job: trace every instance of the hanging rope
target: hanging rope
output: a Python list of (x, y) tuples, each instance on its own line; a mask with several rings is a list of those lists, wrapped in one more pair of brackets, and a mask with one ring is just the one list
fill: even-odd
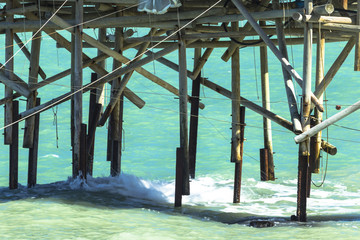
[(58, 142), (59, 138), (58, 135), (59, 137), (58, 132), (58, 123), (57, 119), (58, 121), (57, 114), (58, 110), (58, 106), (56, 106), (54, 111), (54, 107), (52, 108), (53, 114), (53, 126), (55, 126), (56, 138), (56, 147), (59, 148)]

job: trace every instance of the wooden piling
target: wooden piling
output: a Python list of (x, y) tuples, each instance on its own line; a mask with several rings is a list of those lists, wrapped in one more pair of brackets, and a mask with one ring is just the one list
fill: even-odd
[(181, 148), (177, 148), (176, 151), (176, 170), (175, 189), (175, 204), (174, 202), (175, 207), (181, 207), (182, 203), (183, 187), (183, 175), (184, 169), (183, 171), (184, 161), (184, 153), (182, 149)]
[[(360, 32), (356, 34), (355, 52), (354, 67), (354, 71), (360, 71)], [(356, 24), (359, 25), (360, 25), (360, 0), (357, 0), (357, 7)]]
[[(13, 50), (13, 31), (12, 29), (8, 29), (6, 30), (5, 39), (5, 47), (6, 45), (5, 54), (5, 61), (8, 63), (4, 66), (6, 71), (5, 74), (11, 82), (13, 80), (14, 60), (12, 59), (14, 51)], [(10, 125), (13, 121), (12, 116), (13, 118), (13, 111), (12, 109), (13, 105), (10, 101), (5, 104), (4, 122), (4, 126), (6, 126)], [(4, 128), (4, 144), (8, 145), (12, 144), (12, 126), (11, 126)], [(5, 97), (11, 96), (13, 93), (12, 89), (8, 87), (5, 84)], [(9, 10), (13, 8), (13, 1), (11, 0), (6, 0), (6, 10)], [(7, 17), (6, 18), (6, 23), (11, 23), (15, 20), (13, 16), (9, 16)]]
[[(310, 119), (311, 97), (311, 83), (312, 49), (312, 23), (305, 23), (304, 32), (304, 47), (303, 70), (303, 77), (304, 77), (302, 89), (302, 109), (301, 118), (303, 131), (307, 131), (310, 127)], [(306, 215), (306, 200), (308, 193), (308, 181), (307, 183), (308, 177), (307, 176), (310, 146), (309, 145), (309, 140), (302, 142), (299, 146), (299, 155), (298, 172), (297, 213), (298, 221), (305, 222), (307, 218)], [(312, 10), (312, 0), (305, 0), (305, 14), (311, 14)]]
[[(18, 176), (19, 146), (19, 130), (18, 123), (15, 123), (12, 126), (12, 137), (11, 135), (12, 142), (9, 146), (9, 157), (10, 155), (9, 164), (9, 188), (12, 189), (17, 189), (18, 187)], [(13, 113), (12, 118), (14, 122), (18, 121), (19, 106), (19, 102), (17, 101), (13, 101), (12, 104), (12, 115)]]
[(179, 41), (179, 110), (180, 132), (180, 147), (183, 152), (183, 184), (182, 195), (190, 195), (189, 171), (189, 161), (188, 138), (188, 122), (187, 98), (188, 94), (187, 85), (187, 76), (186, 53), (186, 47), (184, 41)]
[[(40, 31), (37, 35), (35, 31), (33, 34), (34, 38), (32, 41), (31, 50), (30, 62), (29, 77), (29, 87), (31, 87), (37, 84), (38, 80), (39, 66), (40, 55), (41, 43), (41, 33)], [(25, 127), (23, 141), (23, 147), (26, 148), (33, 148), (34, 134), (35, 116), (33, 116), (28, 118), (25, 121)], [(30, 109), (36, 106), (36, 101), (37, 91), (33, 91), (31, 95), (27, 100), (27, 109)]]
[(80, 149), (79, 169), (79, 173), (82, 178), (85, 179), (87, 178), (87, 172), (88, 166), (87, 168), (88, 163), (87, 162), (88, 158), (87, 153), (87, 142), (86, 144), (87, 136), (87, 125), (85, 124), (81, 124)]
[[(83, 22), (83, 0), (76, 0), (74, 9), (75, 13), (75, 18), (78, 25), (74, 27), (73, 58), (73, 68), (74, 70), (72, 76), (73, 83), (73, 91), (78, 91), (82, 86), (82, 40), (83, 28), (81, 23)], [(82, 90), (73, 95), (74, 107), (73, 115), (72, 117), (74, 126), (73, 128), (74, 132), (73, 139), (73, 149), (72, 147), (73, 155), (73, 177), (78, 176), (80, 168), (79, 163), (81, 156), (81, 142), (82, 108)]]
[[(37, 168), (38, 156), (39, 136), (40, 118), (40, 114), (35, 114), (34, 130), (33, 143), (33, 144), (32, 148), (29, 148), (28, 170), (28, 182), (27, 184), (28, 188), (34, 187), (36, 185), (37, 181)], [(40, 98), (37, 98), (36, 103), (36, 105), (40, 105)]]
[(261, 181), (268, 181), (269, 179), (269, 162), (268, 155), (269, 157), (268, 149), (264, 148), (263, 148), (261, 149), (260, 150), (260, 177)]
[(242, 172), (243, 156), (244, 133), (245, 125), (245, 108), (244, 106), (240, 106), (240, 114), (239, 112), (240, 118), (240, 127), (241, 125), (240, 132), (240, 154), (241, 160), (237, 162), (235, 162), (235, 167), (234, 182), (234, 186), (233, 203), (240, 203), (241, 189)]
[[(231, 127), (232, 131), (231, 146), (231, 162), (238, 163), (242, 160), (240, 146), (241, 148), (240, 137), (241, 133), (240, 128), (240, 107), (239, 109), (240, 103), (240, 63), (239, 48), (236, 48), (231, 58), (231, 82), (232, 82), (231, 86), (232, 92), (231, 90), (232, 116), (232, 122)], [(238, 22), (232, 22), (231, 27), (232, 31), (238, 31)]]
[[(192, 83), (191, 109), (190, 123), (189, 144), (189, 168), (190, 176), (191, 178), (195, 178), (196, 161), (197, 141), (198, 127), (198, 122), (200, 95), (200, 90), (201, 72)], [(200, 58), (201, 53), (201, 49), (200, 48), (196, 48), (194, 52), (194, 68), (198, 62)]]
[[(261, 73), (261, 79), (262, 101), (262, 107), (270, 111), (270, 88), (269, 83), (268, 62), (267, 47), (263, 46), (264, 47), (260, 47), (260, 59), (261, 67), (260, 65)], [(271, 124), (271, 120), (263, 116), (263, 125), (264, 145), (264, 149), (266, 149), (268, 163), (266, 171), (267, 171), (267, 180), (275, 180), (275, 175), (273, 155), (272, 134)], [(266, 25), (266, 22), (260, 22), (261, 25)]]

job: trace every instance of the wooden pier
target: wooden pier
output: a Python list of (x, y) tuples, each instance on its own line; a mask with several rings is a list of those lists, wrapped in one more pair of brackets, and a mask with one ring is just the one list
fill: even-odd
[[(310, 194), (311, 173), (319, 173), (319, 156), (321, 151), (336, 154), (336, 148), (320, 138), (322, 130), (360, 108), (360, 102), (356, 103), (323, 121), (323, 94), (351, 51), (355, 46), (354, 71), (360, 71), (360, 0), (333, 0), (331, 4), (324, 0), (285, 1), (275, 0), (159, 0), (163, 7), (155, 8), (145, 0), (0, 0), (4, 7), (0, 11), (0, 33), (5, 35), (5, 60), (0, 67), (0, 81), (4, 86), (4, 96), (0, 101), (4, 108), (4, 144), (9, 146), (9, 187), (15, 190), (18, 186), (19, 121), (25, 121), (22, 147), (29, 149), (28, 187), (36, 186), (39, 121), (41, 113), (67, 101), (71, 101), (72, 177), (85, 177), (93, 173), (94, 144), (97, 128), (108, 122), (107, 151), (107, 160), (111, 162), (110, 175), (115, 176), (121, 174), (122, 127), (124, 110), (123, 102), (125, 97), (140, 110), (146, 104), (140, 96), (126, 86), (135, 71), (147, 79), (177, 96), (179, 103), (179, 146), (176, 150), (176, 183), (175, 206), (180, 208), (182, 195), (189, 195), (191, 191), (190, 179), (195, 177), (199, 109), (206, 107), (199, 99), (200, 85), (204, 86), (228, 98), (232, 107), (231, 160), (234, 164), (234, 203), (240, 203), (244, 134), (246, 126), (245, 111), (254, 111), (263, 117), (264, 146), (259, 146), (261, 163), (260, 176), (263, 181), (275, 181), (271, 125), (275, 123), (294, 134), (294, 144), (299, 143), (297, 208), (295, 220), (306, 221), (306, 202)], [(240, 78), (240, 48), (253, 47), (260, 48), (262, 105), (255, 103), (241, 96), (242, 89)], [(268, 51), (272, 52), (279, 61), (289, 108), (289, 116), (280, 116), (271, 109), (268, 67)], [(71, 68), (48, 77), (46, 66), (40, 66), (41, 43), (44, 36), (52, 38), (55, 47), (64, 48), (71, 53)], [(231, 61), (231, 89), (227, 89), (202, 76), (201, 73), (215, 48), (222, 48), (224, 52), (219, 61)], [(71, 91), (45, 102), (40, 100), (42, 96), (37, 91), (67, 76), (71, 76)], [(143, 67), (155, 60), (178, 73), (178, 86), (174, 86)], [(324, 71), (324, 59), (326, 42), (348, 42), (328, 71)], [(303, 45), (303, 73), (298, 73), (288, 61), (287, 45)], [(13, 52), (16, 43), (29, 61), (29, 79), (22, 79), (14, 70), (14, 60), (19, 52)], [(88, 117), (83, 114), (83, 94), (91, 92)], [(194, 69), (187, 69), (187, 49), (194, 49)], [(111, 101), (105, 106), (103, 99), (105, 84), (111, 85)], [(87, 67), (93, 71), (91, 82), (83, 81), (83, 71)], [(301, 103), (298, 103), (294, 89), (295, 84), (301, 85)], [(133, 36), (132, 28), (143, 28), (147, 32), (142, 36)], [(88, 56), (84, 52), (85, 47), (98, 49), (96, 56)], [(165, 57), (172, 52), (178, 52), (178, 62), (173, 62)], [(137, 53), (133, 59), (127, 58), (125, 52), (130, 49), (136, 49)], [(18, 33), (28, 32), (33, 36), (28, 40), (21, 39)], [(110, 57), (113, 61), (112, 69), (107, 69), (105, 62)], [(98, 33), (97, 40), (88, 33), (87, 28)], [(71, 40), (65, 39), (63, 29), (71, 34)], [(313, 48), (316, 47), (316, 63), (312, 62)], [(188, 81), (192, 82), (192, 92), (188, 91)], [(27, 102), (18, 102), (18, 97), (26, 98)], [(316, 73), (316, 79), (311, 76), (314, 68)], [(113, 30), (114, 35), (109, 35), (109, 29)], [(189, 106), (192, 115), (187, 116)], [(23, 108), (19, 108), (19, 104), (24, 104)]]

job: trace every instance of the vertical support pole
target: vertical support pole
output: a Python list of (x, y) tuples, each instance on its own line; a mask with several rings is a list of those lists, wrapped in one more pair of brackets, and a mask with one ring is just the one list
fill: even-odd
[(182, 203), (182, 197), (183, 191), (182, 193), (183, 185), (183, 170), (184, 156), (183, 151), (181, 148), (177, 148), (176, 151), (176, 170), (175, 189), (175, 207), (181, 207)]
[[(33, 41), (32, 39), (31, 52), (30, 60), (29, 81), (29, 86), (30, 88), (38, 82), (39, 64), (40, 55), (41, 41), (41, 32), (39, 32), (39, 33), (35, 35)], [(34, 134), (35, 116), (32, 116), (25, 120), (25, 128), (23, 142), (23, 147), (26, 148), (33, 148)], [(31, 96), (27, 99), (27, 109), (30, 109), (36, 106), (36, 99), (37, 91), (33, 91)], [(35, 34), (36, 32), (32, 33)]]
[[(73, 49), (74, 57), (72, 58), (73, 62), (73, 74), (72, 72), (73, 88), (75, 92), (82, 87), (82, 80), (83, 76), (82, 71), (82, 38), (83, 28), (81, 23), (83, 22), (83, 0), (75, 0), (75, 21), (77, 25), (74, 28), (74, 39)], [(78, 91), (73, 97), (74, 106), (73, 107), (74, 111), (73, 116), (74, 131), (73, 138), (73, 177), (78, 176), (80, 168), (79, 163), (81, 156), (81, 136), (82, 114), (82, 91)]]
[[(260, 51), (261, 73), (261, 79), (262, 99), (262, 107), (270, 111), (270, 88), (269, 84), (268, 61), (267, 48), (267, 46), (260, 47)], [(273, 153), (272, 136), (271, 121), (267, 118), (263, 117), (263, 123), (264, 145), (264, 149), (268, 149), (267, 150), (268, 167), (266, 171), (268, 172), (267, 176), (267, 180), (275, 181), (275, 173), (274, 166)], [(260, 22), (260, 25), (266, 25), (266, 22)]]
[[(6, 49), (5, 50), (5, 63), (6, 61), (5, 70), (5, 74), (10, 80), (14, 80), (13, 75), (14, 63), (13, 59), (9, 60), (13, 57), (13, 30), (11, 29), (6, 29), (5, 42)], [(12, 109), (13, 105), (11, 101), (9, 101), (5, 103), (4, 124), (5, 127), (13, 122), (12, 115), (13, 117)], [(9, 145), (12, 143), (12, 131), (13, 127), (9, 126), (4, 129), (4, 144)], [(5, 86), (5, 91), (4, 89), (5, 97), (9, 97), (12, 96), (13, 92), (10, 88)], [(7, 0), (6, 3), (6, 10), (8, 10), (12, 9), (13, 5), (13, 1), (11, 0)], [(9, 15), (5, 17), (7, 23), (11, 23), (15, 20), (14, 19), (13, 15)]]
[(81, 128), (80, 147), (80, 151), (79, 168), (79, 172), (81, 172), (81, 176), (85, 179), (86, 179), (87, 175), (86, 176), (87, 170), (87, 145), (86, 141), (87, 131), (87, 125), (85, 124), (81, 124)]
[[(88, 126), (87, 147), (88, 164), (87, 167), (87, 172), (91, 177), (93, 174), (93, 162), (94, 158), (95, 142), (95, 134), (98, 120), (99, 120), (100, 115), (102, 107), (102, 105), (100, 106), (100, 110), (98, 110), (97, 103), (96, 104), (97, 93), (97, 89), (92, 89), (90, 92), (89, 101), (89, 105)], [(91, 77), (91, 82), (93, 82), (97, 80), (97, 74), (92, 72)], [(99, 113), (96, 111), (100, 111)]]
[(187, 75), (186, 52), (186, 47), (183, 41), (179, 40), (179, 110), (180, 132), (180, 147), (183, 151), (183, 184), (182, 195), (190, 195), (189, 172), (189, 160), (188, 139), (188, 127), (187, 104), (187, 98), (188, 94), (187, 83)]
[[(302, 93), (303, 97), (302, 102), (302, 113), (301, 118), (303, 131), (307, 131), (310, 127), (310, 119), (311, 97), (311, 77), (312, 55), (312, 23), (305, 23), (304, 32), (304, 48), (303, 71), (303, 78), (304, 78), (302, 87), (303, 91)], [(299, 152), (298, 175), (298, 180), (297, 203), (297, 215), (298, 221), (305, 222), (307, 219), (306, 215), (307, 193), (308, 195), (307, 186), (307, 177), (309, 153), (309, 140), (302, 142), (299, 146)], [(313, 6), (312, 0), (305, 0), (305, 14), (311, 14)]]
[[(318, 32), (317, 45), (316, 69), (316, 81), (315, 83), (317, 89), (324, 78), (324, 72), (325, 50), (325, 38), (324, 33)], [(310, 149), (311, 154), (310, 155), (310, 165), (312, 173), (319, 173), (320, 164), (320, 160), (321, 140), (322, 133), (321, 131), (311, 138)], [(315, 108), (314, 111), (315, 125), (321, 123), (322, 119), (322, 113)], [(321, 104), (323, 103), (323, 93), (318, 98)]]
[[(12, 125), (13, 129), (12, 130), (12, 142), (9, 146), (10, 151), (9, 152), (10, 159), (9, 166), (9, 188), (12, 189), (17, 189), (18, 187), (18, 162), (19, 144), (18, 123), (16, 123)], [(14, 122), (18, 120), (19, 108), (19, 103), (18, 101), (14, 101), (12, 102), (13, 106), (12, 108), (13, 110), (13, 114), (12, 118)]]
[[(234, 52), (231, 58), (232, 84), (231, 100), (232, 102), (232, 123), (231, 130), (232, 128), (231, 151), (231, 162), (238, 162), (242, 161), (241, 157), (240, 144), (240, 107), (239, 109), (240, 103), (240, 66), (239, 47), (237, 47)], [(238, 22), (231, 22), (231, 31), (238, 31)]]
[[(360, 33), (356, 33), (355, 53), (354, 71), (360, 71)], [(359, 25), (360, 25), (360, 0), (357, 0), (357, 9), (356, 24)]]
[(268, 155), (268, 150), (269, 149), (264, 148), (260, 149), (260, 173), (261, 181), (268, 181), (269, 179), (269, 166), (268, 168), (269, 163), (268, 159), (269, 153)]
[[(302, 128), (299, 113), (297, 106), (296, 96), (295, 91), (294, 85), (290, 74), (285, 68), (286, 67), (282, 66), (283, 77), (288, 101), (289, 110), (291, 117), (293, 125), (294, 132), (301, 132)], [(282, 54), (287, 61), (288, 59), (288, 54), (286, 46), (284, 30), (282, 19), (277, 19), (275, 20), (276, 26), (276, 30), (278, 41), (279, 49)], [(274, 2), (273, 0), (274, 9), (280, 9), (280, 7), (279, 0), (275, 0)]]
[[(96, 102), (104, 106), (104, 98), (105, 88), (105, 84), (101, 85), (96, 88)], [(106, 42), (106, 38), (107, 30), (106, 28), (99, 28), (98, 33), (98, 40), (102, 43)], [(106, 60), (103, 61), (98, 63), (102, 68), (106, 69)], [(102, 53), (99, 49), (98, 51), (98, 55), (101, 55)]]
[[(197, 143), (198, 127), (199, 104), (200, 98), (199, 99), (200, 94), (200, 90), (201, 72), (197, 77), (192, 83), (192, 87), (191, 108), (190, 124), (189, 145), (189, 169), (191, 178), (195, 178), (196, 160)], [(194, 69), (196, 66), (201, 56), (201, 48), (195, 48), (194, 53)]]
[[(116, 104), (111, 114), (109, 119), (108, 140), (108, 161), (111, 161), (110, 172), (111, 176), (118, 176), (121, 171), (121, 146), (122, 134), (123, 112), (123, 93), (120, 99)], [(123, 46), (123, 28), (115, 28), (115, 51), (122, 52)], [(116, 78), (113, 82), (111, 89), (112, 89), (111, 96), (113, 96), (115, 92), (118, 88), (120, 84), (121, 78)], [(113, 65), (113, 70), (118, 68), (122, 65), (119, 61), (114, 60)]]
[[(32, 148), (29, 148), (28, 172), (28, 188), (30, 188), (36, 185), (37, 181), (37, 171), (38, 153), (39, 133), (40, 117), (40, 113), (39, 113), (35, 115), (34, 130), (33, 144)], [(40, 98), (36, 98), (36, 106), (40, 105)]]
[(239, 112), (240, 118), (240, 153), (241, 161), (235, 163), (234, 185), (234, 192), (233, 203), (240, 203), (241, 188), (242, 170), (243, 149), (244, 139), (245, 119), (245, 108), (244, 106), (240, 106), (240, 114)]

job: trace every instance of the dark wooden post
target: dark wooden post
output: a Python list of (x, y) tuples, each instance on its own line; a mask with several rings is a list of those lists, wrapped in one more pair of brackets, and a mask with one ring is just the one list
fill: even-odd
[[(9, 154), (10, 158), (9, 169), (9, 188), (12, 189), (17, 189), (18, 187), (18, 160), (19, 146), (19, 142), (18, 123), (16, 123), (12, 125), (12, 144), (9, 145), (9, 150), (10, 148)], [(18, 101), (14, 101), (12, 102), (13, 106), (12, 108), (13, 110), (13, 114), (12, 118), (14, 122), (18, 120), (19, 108), (19, 103)]]
[(187, 86), (187, 76), (186, 53), (186, 47), (184, 41), (179, 41), (179, 100), (179, 108), (180, 130), (180, 147), (183, 151), (183, 188), (182, 195), (190, 195), (189, 172), (189, 161), (188, 138), (188, 127), (187, 104), (187, 99), (188, 95)]
[[(83, 23), (83, 0), (76, 0), (74, 9), (75, 13), (75, 20), (77, 24), (74, 28), (74, 41), (72, 45), (73, 49), (72, 65), (73, 69), (72, 75), (73, 87), (74, 92), (78, 90), (82, 87), (82, 80), (83, 76), (82, 71), (82, 43), (83, 25), (80, 23)], [(79, 163), (81, 156), (81, 136), (82, 114), (82, 90), (73, 95), (73, 103), (74, 101), (73, 110), (73, 117), (72, 115), (73, 123), (73, 145), (72, 149), (73, 153), (73, 177), (78, 176), (80, 168)]]
[[(196, 160), (197, 142), (198, 126), (199, 104), (201, 74), (200, 72), (197, 77), (192, 83), (192, 87), (191, 108), (190, 124), (189, 145), (189, 169), (191, 178), (195, 178)], [(196, 66), (201, 56), (201, 51), (200, 47), (195, 49), (194, 64), (194, 69)]]
[[(30, 188), (36, 185), (37, 181), (37, 170), (38, 154), (39, 132), (40, 118), (40, 114), (36, 114), (35, 116), (34, 129), (33, 144), (32, 148), (29, 149), (29, 153), (28, 172), (28, 188)], [(37, 98), (36, 105), (40, 105), (40, 98)]]
[(234, 192), (233, 203), (238, 203), (240, 202), (241, 188), (242, 172), (243, 154), (244, 137), (245, 123), (245, 108), (244, 106), (240, 106), (240, 114), (239, 112), (240, 118), (240, 161), (235, 162), (235, 166), (234, 183)]
[(183, 191), (182, 193), (183, 187), (183, 170), (184, 156), (183, 152), (184, 153), (181, 148), (177, 148), (176, 151), (176, 170), (175, 189), (175, 207), (181, 207), (182, 203), (182, 199)]
[[(310, 119), (311, 97), (311, 78), (312, 56), (312, 23), (305, 23), (304, 38), (304, 50), (303, 77), (302, 96), (303, 94), (302, 103), (302, 111), (301, 118), (303, 131), (306, 131), (310, 129)], [(297, 217), (298, 221), (304, 222), (307, 220), (306, 213), (306, 209), (308, 190), (307, 191), (308, 185), (308, 177), (307, 170), (308, 172), (309, 150), (310, 152), (309, 140), (300, 143), (299, 148), (298, 178), (297, 205)], [(312, 0), (305, 0), (305, 14), (311, 14), (312, 10)]]
[[(7, 63), (5, 66), (5, 75), (11, 80), (13, 80), (14, 61), (11, 59), (13, 56), (13, 30), (11, 29), (6, 29), (5, 42), (6, 49), (5, 50), (5, 60)], [(12, 111), (13, 104), (9, 101), (5, 103), (4, 123), (4, 127), (10, 125), (13, 121), (12, 117), (13, 115)], [(12, 144), (12, 131), (13, 127), (9, 126), (4, 129), (4, 144), (8, 145)], [(10, 97), (13, 93), (12, 89), (6, 86), (5, 87), (5, 97)], [(13, 8), (13, 1), (11, 0), (7, 0), (6, 3), (6, 10), (9, 10)], [(15, 20), (14, 19), (13, 15), (9, 15), (5, 17), (7, 23), (11, 23)]]
[(268, 181), (269, 179), (269, 163), (268, 159), (269, 155), (268, 153), (268, 149), (264, 148), (260, 149), (260, 173), (261, 181)]
[[(264, 181), (271, 180), (275, 180), (275, 175), (273, 155), (272, 137), (271, 120), (263, 116), (263, 123), (264, 145), (265, 152), (260, 149), (260, 157), (264, 157), (264, 159), (267, 159), (267, 163), (265, 171), (266, 171), (266, 177)], [(270, 91), (269, 82), (268, 63), (267, 46), (262, 46), (264, 47), (260, 47), (260, 51), (261, 73), (261, 78), (262, 100), (262, 107), (270, 111)], [(266, 25), (266, 23), (261, 21), (260, 24), (261, 26)], [(261, 173), (265, 170), (260, 169)], [(266, 156), (263, 154), (267, 154)]]
[(80, 151), (79, 168), (79, 172), (81, 172), (81, 175), (85, 180), (87, 176), (87, 162), (88, 158), (87, 153), (87, 142), (86, 144), (87, 136), (87, 125), (85, 124), (81, 124), (81, 132), (80, 143), (81, 143), (80, 147)]

